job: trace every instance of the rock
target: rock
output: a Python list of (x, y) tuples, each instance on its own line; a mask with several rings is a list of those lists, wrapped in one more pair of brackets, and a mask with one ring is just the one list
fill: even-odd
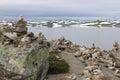
[(8, 75), (5, 77), (9, 77), (10, 75), (10, 78), (13, 78), (17, 80), (20, 78), (22, 80), (43, 80), (43, 79), (46, 75), (48, 68), (48, 59), (47, 61), (48, 55), (48, 49), (45, 47), (41, 49), (39, 49), (39, 47), (30, 48), (20, 47), (22, 48), (15, 47), (11, 47), (11, 45), (6, 45), (8, 46), (1, 45), (0, 48), (0, 64), (4, 65), (3, 70), (4, 68), (4, 75)]
[(69, 76), (66, 76), (66, 80), (77, 80), (77, 76), (73, 73)]
[(62, 41), (66, 40), (64, 36), (63, 36), (59, 39), (62, 43)]
[(92, 68), (94, 69), (98, 69), (100, 67), (98, 62), (96, 62), (92, 61), (91, 64)]
[(105, 76), (103, 75), (105, 74), (100, 74), (98, 75), (93, 75), (92, 80), (106, 80)]
[(29, 32), (25, 35), (28, 37), (34, 37), (34, 33), (30, 32)]
[(16, 40), (17, 38), (17, 34), (15, 33), (9, 33), (7, 32), (3, 34), (5, 36), (13, 40)]
[(93, 53), (92, 56), (93, 61), (94, 60), (98, 58), (98, 54), (97, 53)]
[(17, 21), (15, 25), (16, 29), (15, 28), (15, 32), (17, 32), (19, 36), (22, 34), (26, 34), (27, 33), (27, 29), (26, 25), (27, 27), (27, 22), (25, 21), (24, 20), (22, 16), (19, 16)]
[(25, 27), (17, 27), (15, 31), (19, 33), (25, 33), (26, 35), (27, 31), (27, 28)]
[(19, 16), (17, 20), (17, 23), (19, 21), (23, 21), (24, 20), (23, 16)]
[(86, 69), (84, 71), (83, 69), (84, 78), (91, 78), (92, 77), (92, 73), (91, 75), (90, 70)]
[(83, 51), (82, 55), (89, 55), (90, 51), (88, 50), (84, 50), (86, 51)]
[(93, 74), (96, 75), (98, 75), (102, 73), (103, 72), (99, 69), (95, 69), (94, 71), (93, 69)]
[(120, 78), (120, 69), (116, 69), (115, 73), (113, 74), (116, 76)]
[(44, 42), (46, 39), (44, 35), (40, 32), (37, 40), (40, 44), (44, 43)]
[(81, 53), (82, 52), (78, 51), (74, 53), (75, 58), (76, 57), (80, 57), (81, 55)]
[(19, 16), (15, 25), (15, 27), (26, 27), (27, 26), (27, 22), (23, 20), (25, 19), (21, 16)]
[(31, 37), (24, 36), (21, 40), (22, 43), (25, 44), (23, 43), (28, 43), (28, 44), (32, 42), (31, 39)]
[(118, 41), (114, 41), (113, 46), (116, 51), (117, 49), (118, 51), (119, 47)]
[(114, 62), (112, 58), (108, 58), (110, 59), (106, 61), (108, 62), (108, 65), (107, 63), (108, 67), (114, 67)]
[(105, 76), (102, 71), (103, 70), (97, 69), (93, 69), (92, 72), (92, 80), (106, 80)]
[(90, 59), (88, 58), (91, 57), (90, 51), (88, 50), (86, 50), (82, 52), (82, 57), (86, 60)]
[(92, 49), (95, 49), (96, 48), (94, 42), (92, 45)]
[(80, 48), (81, 53), (82, 52), (86, 50), (86, 48), (87, 47), (83, 46), (81, 47)]
[(114, 70), (116, 68), (113, 66), (108, 66), (108, 69)]

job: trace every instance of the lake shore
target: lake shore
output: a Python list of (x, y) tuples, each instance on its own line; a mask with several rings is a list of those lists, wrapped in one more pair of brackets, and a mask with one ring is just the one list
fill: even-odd
[[(34, 32), (31, 32), (33, 31), (35, 27), (32, 28), (32, 31), (27, 33), (28, 29), (26, 21), (24, 21), (23, 17), (19, 17), (15, 25), (11, 24), (4, 24), (0, 27), (1, 35), (1, 46), (6, 47), (12, 46), (13, 48), (12, 50), (14, 51), (14, 49), (17, 50), (24, 48), (26, 48), (22, 50), (25, 51), (25, 49), (31, 48), (35, 49), (35, 50), (31, 50), (30, 49), (30, 53), (28, 52), (27, 51), (28, 58), (27, 56), (28, 59), (26, 60), (26, 57), (20, 54), (26, 54), (25, 52), (16, 54), (13, 57), (6, 55), (9, 55), (9, 49), (7, 53), (6, 50), (6, 48), (1, 49), (1, 56), (5, 56), (8, 57), (9, 61), (6, 61), (6, 58), (1, 57), (1, 63), (4, 63), (0, 65), (1, 69), (3, 72), (5, 67), (6, 71), (5, 75), (2, 75), (2, 73), (0, 73), (0, 79), (4, 79), (3, 80), (7, 78), (14, 79), (24, 79), (23, 75), (24, 76), (29, 76), (31, 74), (32, 76), (32, 71), (35, 73), (31, 79), (33, 80), (34, 79), (38, 80), (39, 79), (44, 80), (42, 79), (46, 76), (47, 68), (48, 70), (48, 61), (47, 61), (51, 55), (54, 55), (56, 57), (52, 58), (51, 57), (51, 61), (55, 61), (55, 59), (57, 64), (58, 62), (56, 61), (64, 61), (64, 63), (66, 63), (62, 66), (57, 66), (56, 64), (56, 67), (61, 67), (59, 69), (61, 70), (55, 69), (59, 71), (60, 71), (59, 73), (56, 71), (54, 72), (57, 72), (57, 74), (51, 75), (52, 74), (47, 75), (46, 80), (119, 80), (120, 78), (120, 52), (119, 41), (116, 41), (112, 44), (111, 42), (110, 44), (113, 45), (113, 48), (109, 50), (102, 49), (99, 47), (93, 42), (92, 46), (90, 47), (84, 46), (80, 44), (77, 44), (63, 36), (57, 39), (53, 39), (49, 40), (44, 36), (42, 32), (39, 32), (38, 36), (34, 35)], [(14, 67), (18, 66), (19, 70), (17, 73), (18, 74), (22, 74), (18, 76), (9, 74), (12, 77), (6, 76), (8, 69), (12, 70), (9, 72), (15, 72)], [(20, 63), (20, 65), (16, 62), (16, 55), (19, 59), (20, 57), (19, 62), (21, 62), (21, 57), (25, 57), (22, 63)], [(34, 60), (36, 59), (40, 60), (45, 58), (45, 61), (43, 59), (42, 62), (47, 64), (46, 66), (44, 63), (42, 67), (41, 64), (42, 63), (34, 62), (38, 60)], [(41, 58), (43, 54), (49, 53), (49, 56), (47, 55), (44, 56), (44, 58)], [(41, 52), (39, 52), (40, 56), (38, 55), (36, 51), (34, 51), (36, 50)], [(71, 30), (70, 32), (69, 36), (73, 38), (74, 37), (70, 35), (71, 34)], [(25, 61), (29, 61), (29, 65), (27, 65), (28, 62), (26, 63)], [(67, 69), (61, 73), (60, 72), (64, 69)], [(32, 56), (32, 55), (36, 53), (36, 56)], [(10, 65), (12, 66), (7, 66), (6, 63)], [(63, 68), (64, 65), (66, 66), (67, 64), (67, 67)], [(90, 38), (89, 36), (89, 39), (83, 39), (85, 40), (89, 40)], [(50, 68), (53, 65), (50, 65), (49, 70)], [(62, 30), (66, 31), (65, 28)], [(47, 35), (49, 32), (50, 31), (47, 31)], [(14, 55), (14, 52), (11, 53), (12, 54)], [(50, 35), (50, 34), (48, 36), (52, 37)], [(45, 71), (43, 70), (45, 67)], [(61, 33), (65, 34), (64, 32)], [(32, 67), (28, 66), (31, 65)], [(38, 76), (41, 75), (42, 77)], [(81, 36), (80, 39), (82, 39)], [(44, 73), (44, 75), (41, 74)], [(18, 52), (20, 51), (15, 51)], [(15, 59), (13, 58), (14, 57), (15, 57)], [(40, 71), (39, 69), (40, 67)], [(37, 78), (36, 76), (37, 74)]]

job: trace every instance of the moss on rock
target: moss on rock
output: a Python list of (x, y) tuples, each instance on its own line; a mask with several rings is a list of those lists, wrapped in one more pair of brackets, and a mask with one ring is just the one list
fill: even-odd
[(49, 56), (49, 64), (50, 66), (49, 67), (48, 74), (53, 74), (66, 73), (69, 71), (69, 67), (68, 62), (67, 64), (65, 60), (61, 60), (57, 59), (55, 55), (51, 55), (53, 56)]
[[(6, 49), (5, 50), (6, 46), (2, 46), (1, 44), (0, 49), (0, 64), (5, 65), (2, 68), (4, 69), (5, 75), (3, 76), (9, 75), (11, 79), (12, 78), (16, 78), (18, 77), (15, 77), (19, 75), (20, 77), (19, 78), (23, 80), (43, 80), (43, 79), (46, 75), (49, 65), (48, 63), (48, 59), (47, 59), (49, 54), (48, 53), (48, 49), (46, 47), (40, 48), (39, 47), (33, 48), (32, 47), (30, 48), (23, 47), (18, 49), (18, 46), (17, 48), (13, 47), (12, 48), (9, 44), (7, 47), (10, 47)], [(13, 73), (16, 74), (16, 75), (13, 75)]]

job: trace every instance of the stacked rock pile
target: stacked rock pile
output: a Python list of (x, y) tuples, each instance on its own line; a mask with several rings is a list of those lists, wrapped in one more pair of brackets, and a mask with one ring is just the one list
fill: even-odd
[[(112, 80), (119, 80), (120, 78), (120, 50), (118, 42), (116, 40), (113, 44), (114, 49), (113, 47), (113, 49), (108, 51), (104, 50), (102, 50), (98, 47), (94, 46), (96, 45), (94, 43), (93, 46), (91, 48), (87, 48), (84, 46), (77, 45), (68, 40), (67, 40), (63, 37), (59, 38), (61, 39), (51, 41), (52, 45), (51, 44), (50, 51), (53, 52), (57, 52), (62, 53), (64, 51), (68, 53), (73, 53), (73, 54), (78, 60), (82, 62), (85, 67), (84, 71), (83, 69), (83, 74), (80, 76), (82, 76), (81, 79), (86, 80), (109, 80), (107, 79)], [(68, 80), (70, 79), (65, 79)]]
[(48, 49), (47, 42), (43, 34), (41, 33), (40, 32), (39, 36), (35, 36), (34, 33), (31, 32), (27, 32), (27, 26), (26, 28), (27, 22), (22, 18), (24, 17), (20, 16), (14, 25), (2, 25), (0, 28), (0, 80), (8, 80), (6, 79), (14, 80), (43, 80), (46, 75), (49, 66), (48, 63)]
[(60, 39), (56, 40), (54, 40), (50, 41), (51, 47), (50, 48), (50, 52), (57, 52), (66, 51), (71, 52), (69, 53), (76, 52), (78, 49), (79, 47), (80, 46), (73, 43), (69, 40), (66, 40), (65, 37), (62, 36)]

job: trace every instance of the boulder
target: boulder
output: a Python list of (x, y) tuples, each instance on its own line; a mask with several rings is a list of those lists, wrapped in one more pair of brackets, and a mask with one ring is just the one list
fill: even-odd
[(20, 48), (19, 47), (15, 47), (11, 45), (3, 46), (5, 45), (0, 45), (0, 77), (2, 78), (6, 77), (4, 78), (9, 78), (13, 80), (43, 80), (46, 75), (49, 65), (48, 62), (48, 49), (46, 47), (40, 48), (38, 47), (40, 46), (35, 47), (35, 42), (33, 45), (32, 43), (30, 44), (34, 47), (28, 48), (27, 48), (24, 46)]

